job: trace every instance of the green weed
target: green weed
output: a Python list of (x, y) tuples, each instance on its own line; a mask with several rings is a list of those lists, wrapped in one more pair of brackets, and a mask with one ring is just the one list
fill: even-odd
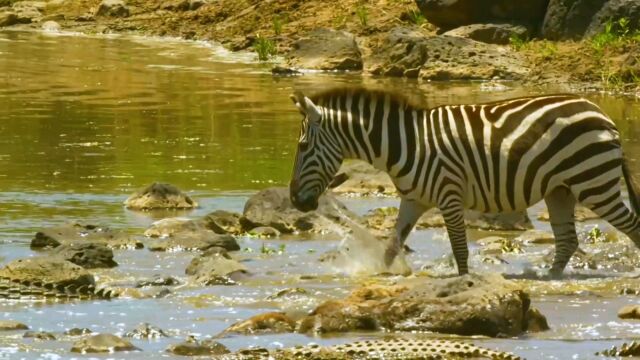
[(284, 25), (285, 21), (285, 19), (284, 19), (278, 15), (276, 15), (272, 20), (273, 29), (275, 34), (275, 35), (279, 35), (282, 33), (282, 29)]
[(410, 10), (408, 14), (411, 22), (419, 26), (427, 22), (426, 18), (424, 16), (421, 11), (417, 10)]
[(339, 14), (335, 16), (332, 21), (332, 24), (335, 29), (339, 29), (344, 27), (346, 24), (347, 20), (347, 16), (344, 14)]
[(640, 41), (640, 30), (631, 31), (630, 26), (630, 20), (623, 17), (614, 22), (611, 18), (606, 22), (603, 30), (591, 39), (591, 47), (595, 50), (597, 54), (602, 55), (604, 51), (607, 47), (619, 47), (629, 42), (636, 42)]
[(368, 23), (368, 12), (367, 8), (363, 5), (358, 5), (356, 9), (356, 15), (358, 18), (360, 22), (363, 27), (367, 27)]
[(284, 244), (280, 244), (277, 248), (273, 248), (268, 246), (263, 242), (261, 247), (261, 251), (259, 251), (263, 254), (271, 255), (272, 254), (281, 254), (285, 253), (286, 249), (286, 245)]
[(512, 34), (509, 39), (509, 42), (511, 46), (514, 50), (519, 51), (525, 48), (529, 42), (529, 41), (528, 37), (524, 36), (520, 36), (516, 34)]
[(258, 58), (260, 61), (264, 61), (268, 60), (271, 56), (273, 56), (277, 53), (275, 44), (273, 40), (257, 36), (253, 44), (254, 51), (258, 54)]
[(547, 41), (546, 40), (541, 43), (540, 54), (545, 58), (550, 58), (557, 53), (557, 47), (553, 42)]

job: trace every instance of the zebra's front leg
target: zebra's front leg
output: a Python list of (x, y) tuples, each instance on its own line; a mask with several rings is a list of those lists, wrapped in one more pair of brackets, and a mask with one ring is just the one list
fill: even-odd
[(385, 252), (385, 265), (390, 266), (395, 258), (402, 250), (406, 239), (420, 217), (428, 208), (422, 204), (415, 200), (401, 199), (398, 217), (396, 223), (396, 233), (394, 239)]
[(459, 275), (463, 275), (468, 273), (468, 259), (469, 253), (466, 236), (466, 229), (464, 219), (464, 209), (461, 201), (454, 201), (445, 206), (439, 206), (444, 219), (451, 245), (453, 253), (457, 266)]

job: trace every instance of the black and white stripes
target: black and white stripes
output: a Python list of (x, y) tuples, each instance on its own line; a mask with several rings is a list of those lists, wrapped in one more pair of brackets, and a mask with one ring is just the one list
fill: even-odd
[[(468, 255), (463, 214), (464, 208), (485, 212), (507, 212), (523, 210), (544, 198), (549, 209), (551, 223), (557, 244), (552, 273), (559, 276), (577, 247), (573, 213), (575, 203), (580, 202), (625, 233), (640, 247), (640, 230), (636, 192), (623, 159), (619, 136), (614, 124), (596, 105), (580, 97), (566, 94), (520, 98), (497, 102), (471, 105), (449, 105), (428, 109), (412, 104), (402, 97), (388, 93), (361, 89), (336, 89), (309, 97), (297, 94), (291, 98), (304, 116), (291, 186), (292, 202), (302, 211), (317, 207), (317, 199), (327, 187), (344, 158), (363, 159), (389, 174), (402, 197), (397, 227), (397, 242), (387, 251), (387, 261), (392, 261), (421, 214), (435, 205), (442, 211), (460, 274), (466, 273)], [(619, 184), (622, 176), (627, 183), (634, 210), (630, 211), (622, 201)]]

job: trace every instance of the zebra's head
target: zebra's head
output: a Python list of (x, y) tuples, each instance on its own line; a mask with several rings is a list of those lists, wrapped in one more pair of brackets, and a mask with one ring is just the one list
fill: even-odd
[(302, 123), (296, 154), (292, 177), (290, 183), (290, 198), (296, 209), (306, 212), (317, 209), (319, 196), (325, 191), (340, 167), (343, 157), (342, 151), (335, 137), (323, 117), (322, 107), (314, 104), (312, 100), (299, 93), (291, 94), (291, 99), (304, 117)]

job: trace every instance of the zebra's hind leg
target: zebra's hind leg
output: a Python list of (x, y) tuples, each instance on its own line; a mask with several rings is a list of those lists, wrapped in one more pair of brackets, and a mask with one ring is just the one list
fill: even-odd
[(403, 248), (406, 239), (420, 217), (427, 209), (427, 207), (415, 200), (401, 199), (398, 217), (396, 223), (396, 232), (394, 240), (387, 249), (385, 253), (385, 263), (388, 267), (392, 264), (394, 259)]
[(574, 214), (576, 199), (569, 189), (565, 187), (558, 187), (551, 191), (544, 199), (548, 209), (550, 221), (555, 240), (555, 254), (552, 267), (550, 271), (550, 275), (555, 278), (561, 277), (564, 269), (572, 256), (578, 247), (578, 241), (575, 226)]
[(603, 199), (597, 199), (594, 195), (580, 202), (589, 208), (601, 218), (608, 222), (617, 229), (629, 236), (638, 248), (640, 248), (640, 220), (636, 214), (628, 208), (623, 201), (619, 188), (612, 194), (609, 191), (609, 196)]
[(468, 273), (468, 259), (469, 253), (466, 236), (466, 229), (464, 219), (464, 209), (461, 201), (456, 200), (450, 203), (446, 206), (439, 206), (443, 216), (452, 248), (453, 253), (458, 269), (459, 275), (463, 275)]

